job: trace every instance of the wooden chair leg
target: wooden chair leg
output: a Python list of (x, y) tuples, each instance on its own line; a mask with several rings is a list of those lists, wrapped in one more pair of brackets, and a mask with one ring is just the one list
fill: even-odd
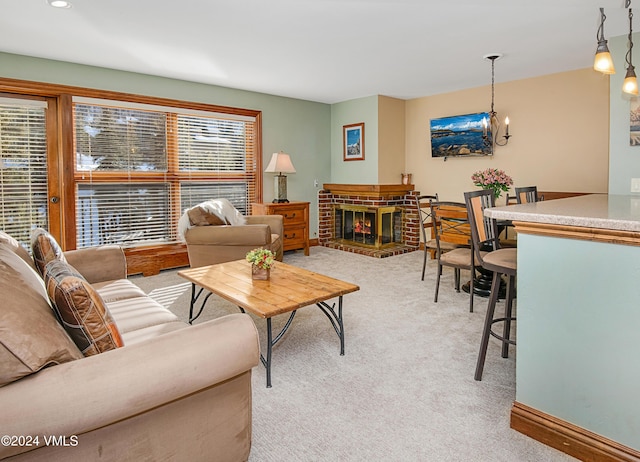
[(491, 334), (491, 330), (495, 309), (496, 303), (498, 299), (501, 278), (499, 273), (494, 272), (492, 281), (490, 298), (488, 304), (479, 352), (474, 379), (479, 382), (482, 378), (483, 371), (489, 339)]

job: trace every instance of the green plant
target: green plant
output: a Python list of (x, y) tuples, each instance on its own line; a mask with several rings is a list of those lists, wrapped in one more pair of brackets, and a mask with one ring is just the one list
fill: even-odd
[(250, 263), (262, 269), (270, 269), (275, 263), (275, 258), (274, 254), (270, 250), (261, 248), (257, 248), (250, 251), (246, 254), (246, 260)]

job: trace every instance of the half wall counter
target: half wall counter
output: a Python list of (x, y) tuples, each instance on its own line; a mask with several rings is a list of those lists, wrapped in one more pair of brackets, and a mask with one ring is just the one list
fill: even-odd
[(511, 220), (516, 228), (518, 245), (516, 399), (511, 412), (511, 427), (533, 438), (583, 460), (640, 460), (640, 196), (595, 194), (548, 201), (487, 209), (485, 215), (500, 220)]

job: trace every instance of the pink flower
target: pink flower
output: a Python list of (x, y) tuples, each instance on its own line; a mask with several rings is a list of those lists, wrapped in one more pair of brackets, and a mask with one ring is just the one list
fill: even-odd
[(495, 195), (496, 199), (501, 195), (502, 191), (508, 191), (509, 187), (513, 185), (513, 179), (502, 170), (487, 168), (487, 169), (473, 173), (471, 179), (475, 185), (484, 189), (492, 189)]

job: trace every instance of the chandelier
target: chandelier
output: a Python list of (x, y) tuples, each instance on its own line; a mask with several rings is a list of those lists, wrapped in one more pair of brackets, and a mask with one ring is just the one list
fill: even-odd
[[(484, 129), (483, 132), (483, 136), (486, 141), (490, 141), (492, 145), (505, 146), (508, 142), (511, 136), (509, 133), (509, 118), (505, 117), (504, 123), (505, 127), (505, 134), (501, 137), (499, 136), (500, 124), (496, 111), (494, 110), (495, 88), (495, 61), (501, 58), (503, 55), (499, 53), (491, 53), (482, 57), (491, 61), (491, 108), (489, 114), (489, 126), (487, 126), (487, 121), (483, 120)], [(488, 135), (487, 130), (490, 127), (491, 140), (487, 140)]]

